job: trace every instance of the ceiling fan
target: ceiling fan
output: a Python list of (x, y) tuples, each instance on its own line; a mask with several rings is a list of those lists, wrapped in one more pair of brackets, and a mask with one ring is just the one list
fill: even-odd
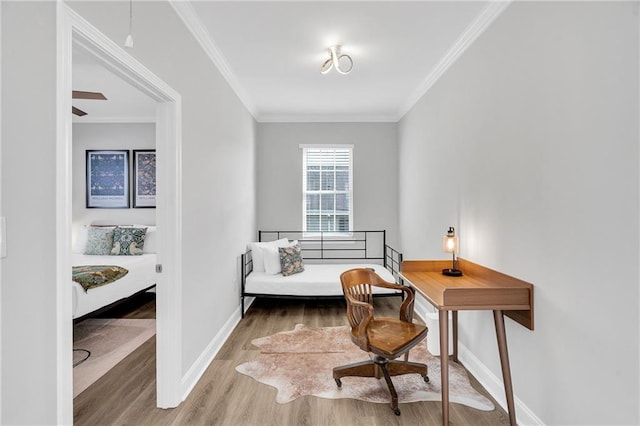
[[(99, 92), (77, 91), (73, 90), (72, 93), (72, 98), (75, 99), (103, 100), (108, 100), (103, 94)], [(72, 113), (78, 116), (83, 116), (88, 114), (86, 112), (76, 107), (72, 106)]]

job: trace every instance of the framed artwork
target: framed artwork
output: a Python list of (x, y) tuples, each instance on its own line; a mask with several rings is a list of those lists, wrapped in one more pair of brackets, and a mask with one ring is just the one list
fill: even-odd
[(133, 150), (133, 208), (156, 208), (156, 154), (155, 149), (151, 150)]
[(86, 150), (86, 204), (87, 208), (129, 208), (129, 150)]

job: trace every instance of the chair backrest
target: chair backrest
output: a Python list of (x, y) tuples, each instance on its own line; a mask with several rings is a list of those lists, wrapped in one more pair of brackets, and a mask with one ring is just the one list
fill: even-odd
[[(394, 283), (387, 282), (383, 279), (371, 268), (355, 268), (343, 272), (340, 277), (343, 291), (347, 304), (347, 316), (352, 329), (359, 326), (364, 320), (368, 321), (373, 318), (373, 287), (381, 287), (398, 290), (404, 292), (405, 297), (400, 307), (399, 320), (411, 322), (413, 317), (413, 311), (415, 296), (412, 288)], [(369, 307), (365, 306), (366, 303)]]
[(362, 302), (372, 306), (373, 302), (373, 285), (383, 281), (373, 270), (366, 268), (357, 268), (343, 272), (340, 277), (343, 291), (347, 304), (347, 318), (352, 328), (358, 327), (365, 319), (373, 316), (373, 309), (356, 302)]
[(374, 317), (373, 298), (373, 287), (381, 287), (404, 292), (405, 296), (399, 310), (399, 320), (406, 322), (412, 322), (413, 314), (413, 307), (415, 298), (413, 288), (385, 281), (370, 268), (355, 268), (342, 273), (340, 277), (344, 295), (347, 303), (347, 316), (351, 329), (352, 341), (365, 351), (371, 351), (367, 327)]

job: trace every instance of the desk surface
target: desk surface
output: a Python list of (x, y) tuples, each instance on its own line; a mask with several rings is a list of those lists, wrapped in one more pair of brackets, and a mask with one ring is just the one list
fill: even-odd
[(459, 258), (459, 267), (465, 274), (461, 277), (450, 277), (442, 274), (440, 270), (451, 267), (451, 261), (439, 261), (425, 260), (403, 261), (401, 277), (412, 285), (418, 293), (425, 297), (429, 303), (440, 310), (501, 310), (508, 316), (529, 329), (534, 330), (533, 313), (533, 285), (523, 281)]

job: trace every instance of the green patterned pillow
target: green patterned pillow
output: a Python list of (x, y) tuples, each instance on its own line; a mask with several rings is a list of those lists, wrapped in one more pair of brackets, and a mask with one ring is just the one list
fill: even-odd
[(111, 255), (139, 255), (143, 254), (143, 247), (147, 228), (125, 228), (117, 227), (114, 232), (113, 241), (113, 247), (111, 251)]
[(286, 276), (302, 272), (304, 271), (304, 266), (303, 259), (301, 253), (301, 249), (299, 245), (288, 246), (290, 247), (278, 248), (279, 252), (282, 272), (282, 276)]
[(111, 227), (88, 227), (87, 241), (84, 254), (91, 255), (109, 255), (111, 252), (113, 244), (114, 232), (115, 228)]

